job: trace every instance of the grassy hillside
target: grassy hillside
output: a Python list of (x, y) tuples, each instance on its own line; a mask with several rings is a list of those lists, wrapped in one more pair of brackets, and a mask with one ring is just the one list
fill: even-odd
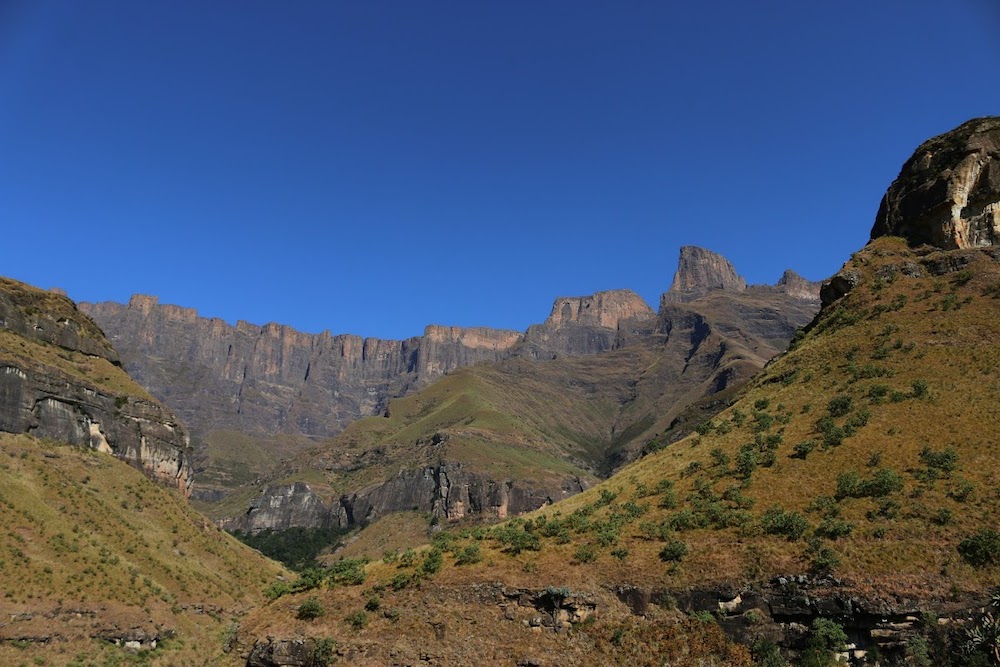
[[(5, 433), (0, 438), (0, 591), (0, 665), (107, 665), (130, 664), (185, 665), (230, 664), (222, 651), (225, 636), (239, 616), (262, 599), (261, 590), (285, 571), (236, 541), (191, 509), (176, 492), (156, 486), (137, 471), (109, 455)], [(140, 651), (130, 650), (114, 645), (113, 639), (141, 641)], [(160, 640), (152, 651), (149, 641)]]
[[(322, 585), (307, 592), (284, 596), (255, 613), (244, 627), (244, 642), (269, 634), (329, 637), (377, 662), (391, 652), (426, 642), (451, 659), (521, 660), (535, 648), (548, 664), (605, 664), (617, 660), (654, 665), (677, 654), (711, 656), (706, 664), (737, 664), (746, 658), (708, 640), (675, 607), (673, 596), (690, 595), (690, 590), (738, 590), (767, 584), (775, 575), (811, 575), (848, 596), (887, 606), (939, 610), (973, 601), (1000, 584), (1000, 536), (995, 531), (1000, 495), (1000, 265), (987, 251), (916, 252), (897, 239), (883, 237), (856, 254), (843, 269), (858, 285), (823, 311), (812, 329), (750, 383), (738, 400), (689, 437), (639, 461), (590, 490), (531, 515), (491, 528), (459, 529), (438, 534), (432, 546), (401, 554), (394, 550), (364, 568), (368, 578), (361, 585)], [(538, 633), (524, 606), (497, 603), (490, 581), (506, 589), (546, 590), (561, 600), (590, 594), (602, 613), (571, 625), (567, 633)], [(640, 623), (612, 592), (625, 587), (659, 592)], [(324, 612), (306, 624), (294, 616), (311, 595)]]

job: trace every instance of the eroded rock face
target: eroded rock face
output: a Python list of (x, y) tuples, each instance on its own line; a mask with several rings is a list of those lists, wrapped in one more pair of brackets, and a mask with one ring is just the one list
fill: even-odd
[(970, 120), (951, 131), (931, 139), (921, 145), (904, 165), (899, 175), (884, 196), (871, 233), (872, 238), (889, 235), (905, 237), (911, 245), (929, 244), (945, 249), (960, 249), (1000, 244), (1000, 116)]
[(110, 453), (138, 468), (157, 481), (189, 494), (192, 474), (187, 433), (177, 419), (130, 380), (120, 367), (118, 356), (99, 328), (64, 296), (45, 292), (14, 281), (0, 279), (0, 332), (6, 332), (0, 339), (0, 432), (23, 433)]
[(678, 266), (668, 293), (673, 300), (692, 300), (714, 290), (720, 290), (732, 292), (743, 292), (747, 286), (745, 280), (737, 274), (732, 264), (724, 257), (706, 249), (694, 246), (683, 246), (680, 250)]
[(201, 318), (194, 309), (159, 304), (155, 296), (134, 295), (127, 305), (115, 303), (80, 304), (106, 331), (123, 356), (127, 369), (149, 390), (174, 408), (197, 435), (210, 430), (227, 429), (258, 435), (291, 433), (320, 438), (332, 436), (357, 419), (384, 411), (388, 400), (460, 366), (500, 359), (522, 338), (519, 332), (481, 328), (428, 326), (423, 336), (398, 341), (349, 335), (307, 334), (280, 324), (254, 325), (240, 320), (235, 327), (217, 318)]
[(442, 463), (436, 466), (402, 471), (394, 478), (327, 503), (305, 483), (299, 483), (268, 486), (254, 498), (245, 514), (222, 522), (223, 528), (254, 533), (265, 529), (280, 530), (296, 527), (326, 527), (347, 528), (367, 524), (392, 512), (418, 510), (451, 520), (474, 516), (501, 519), (531, 511), (578, 493), (586, 488), (585, 482), (575, 477), (545, 483), (522, 480), (497, 480), (489, 476), (468, 471), (459, 463)]
[(550, 314), (544, 323), (531, 326), (525, 334), (525, 344), (519, 352), (528, 358), (545, 359), (561, 356), (581, 356), (593, 354), (616, 348), (637, 336), (651, 332), (656, 314), (639, 295), (629, 290), (601, 291), (586, 297), (560, 297), (555, 300)]

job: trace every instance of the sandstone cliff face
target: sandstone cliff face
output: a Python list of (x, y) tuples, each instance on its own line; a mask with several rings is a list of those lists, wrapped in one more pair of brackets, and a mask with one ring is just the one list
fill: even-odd
[(649, 333), (655, 317), (654, 311), (635, 293), (630, 290), (600, 291), (591, 296), (557, 298), (550, 314), (544, 323), (531, 326), (525, 334), (525, 344), (518, 353), (529, 358), (544, 359), (560, 356), (580, 356), (594, 354), (619, 347), (642, 333)]
[(96, 325), (74, 307), (68, 298), (0, 278), (0, 432), (23, 433), (109, 452), (138, 468), (157, 481), (188, 494), (192, 476), (187, 435), (175, 417), (130, 380), (119, 365), (118, 356)]
[(276, 323), (259, 326), (241, 321), (234, 327), (218, 319), (200, 318), (195, 310), (159, 304), (155, 297), (135, 295), (127, 306), (111, 302), (81, 305), (107, 332), (125, 360), (126, 367), (150, 391), (173, 407), (197, 435), (211, 430), (228, 429), (259, 435), (294, 433), (316, 438), (333, 436), (354, 420), (384, 411), (388, 399), (461, 366), (500, 359), (522, 338), (518, 332), (475, 328), (429, 326), (423, 336), (399, 341), (346, 335), (306, 334)]
[(929, 140), (920, 146), (904, 165), (899, 175), (884, 196), (871, 233), (872, 238), (889, 235), (905, 237), (911, 245), (929, 244), (945, 249), (959, 249), (1000, 244), (1000, 116), (970, 120), (952, 131)]

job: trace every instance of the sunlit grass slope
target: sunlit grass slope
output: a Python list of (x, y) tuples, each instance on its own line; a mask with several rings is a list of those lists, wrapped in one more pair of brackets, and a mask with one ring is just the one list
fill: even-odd
[[(869, 600), (944, 601), (984, 592), (1000, 584), (1000, 535), (993, 534), (1000, 505), (1000, 264), (988, 251), (918, 252), (886, 237), (859, 251), (843, 269), (858, 284), (824, 310), (808, 332), (750, 383), (738, 399), (693, 435), (635, 463), (608, 480), (572, 498), (498, 526), (458, 528), (435, 535), (432, 544), (407, 553), (396, 548), (364, 567), (365, 581), (284, 596), (256, 612), (245, 627), (247, 637), (281, 632), (374, 646), (433, 635), (434, 623), (457, 629), (463, 640), (437, 639), (442, 649), (518, 660), (514, 646), (537, 646), (557, 664), (603, 664), (620, 659), (651, 665), (697, 635), (688, 627), (672, 639), (657, 619), (670, 605), (653, 608), (643, 631), (618, 632), (630, 622), (610, 592), (628, 586), (671, 592), (762, 584), (777, 575), (832, 575), (840, 585)], [(473, 611), (491, 584), (555, 591), (561, 596), (585, 590), (603, 600), (604, 616), (574, 635), (531, 634), (529, 625), (507, 624), (502, 638), (489, 629), (503, 611)], [(688, 655), (713, 655), (708, 664), (738, 664), (743, 658), (701, 644)], [(297, 608), (314, 595), (325, 613), (308, 624), (294, 621)]]
[[(229, 664), (222, 651), (224, 636), (236, 618), (262, 599), (261, 590), (285, 571), (238, 542), (191, 509), (177, 493), (154, 484), (133, 468), (109, 455), (20, 436), (0, 435), (0, 630), (0, 665), (120, 664), (138, 661), (167, 665)], [(144, 638), (142, 655), (115, 646), (109, 639)], [(159, 647), (148, 652), (148, 638), (160, 638)]]

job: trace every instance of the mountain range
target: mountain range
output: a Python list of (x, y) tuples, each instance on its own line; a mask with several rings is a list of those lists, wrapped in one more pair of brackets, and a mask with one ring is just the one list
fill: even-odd
[[(726, 259), (699, 248), (683, 247), (675, 278), (656, 312), (627, 290), (557, 300), (547, 321), (522, 332), (436, 327), (409, 341), (379, 341), (201, 319), (195, 312), (136, 296), (130, 303), (76, 306), (62, 294), (0, 279), (0, 664), (317, 666), (324, 665), (788, 665), (991, 665), (1000, 660), (1000, 531), (1000, 454), (1000, 118), (975, 119), (919, 146), (885, 194), (867, 244), (821, 287), (788, 273), (775, 286), (747, 286)], [(294, 574), (228, 535), (220, 523), (261, 544), (275, 535), (287, 546), (350, 530), (348, 542)]]
[[(774, 286), (748, 286), (724, 257), (690, 245), (681, 249), (673, 284), (655, 313), (637, 294), (624, 289), (556, 299), (547, 320), (522, 332), (429, 325), (422, 336), (401, 341), (301, 333), (280, 325), (259, 326), (199, 318), (193, 310), (158, 304), (153, 297), (134, 296), (129, 303), (80, 304), (119, 348), (127, 369), (190, 425), (198, 465), (194, 495), (200, 507), (229, 527), (251, 532), (265, 528), (351, 526), (367, 523), (389, 512), (413, 508), (455, 518), (472, 513), (499, 517), (522, 512), (582, 490), (642, 453), (654, 439), (661, 444), (697, 425), (684, 410), (709, 411), (722, 404), (709, 399), (746, 381), (789, 342), (797, 329), (812, 319), (819, 304), (819, 287), (788, 270)], [(392, 403), (415, 392), (423, 398)]]

